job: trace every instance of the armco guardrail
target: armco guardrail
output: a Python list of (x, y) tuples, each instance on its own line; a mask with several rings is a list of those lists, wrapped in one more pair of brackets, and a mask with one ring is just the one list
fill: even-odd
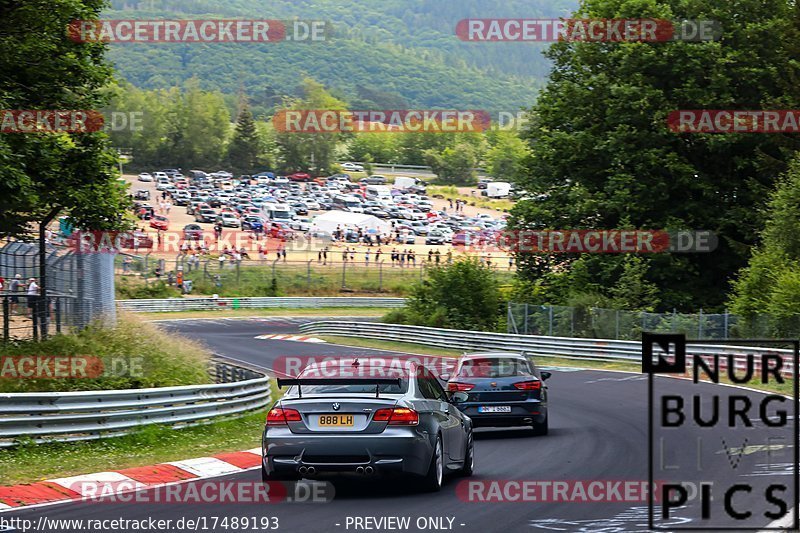
[(215, 418), (231, 416), (266, 407), (271, 401), (271, 391), (268, 377), (261, 373), (223, 363), (217, 363), (212, 372), (220, 383), (189, 386), (144, 389), (0, 394), (0, 447), (12, 446), (21, 439), (30, 439), (36, 442), (54, 441), (67, 442), (124, 435), (141, 426), (156, 424), (189, 426), (206, 423)]
[(403, 307), (405, 299), (400, 298), (378, 297), (259, 297), (224, 298), (181, 298), (118, 300), (117, 305), (119, 309), (135, 312), (160, 312), (235, 309), (301, 308), (369, 307), (390, 308)]
[[(504, 351), (525, 352), (535, 356), (602, 361), (641, 361), (641, 343), (636, 341), (538, 336), (507, 334), (376, 323), (320, 321), (300, 325), (301, 332), (308, 334), (346, 336), (406, 342), (469, 351)], [(745, 363), (742, 356), (746, 354), (779, 354), (792, 361), (793, 350), (745, 346), (690, 344), (686, 345), (688, 354), (704, 356), (733, 356), (737, 368)], [(791, 365), (784, 363), (784, 375), (792, 376)]]

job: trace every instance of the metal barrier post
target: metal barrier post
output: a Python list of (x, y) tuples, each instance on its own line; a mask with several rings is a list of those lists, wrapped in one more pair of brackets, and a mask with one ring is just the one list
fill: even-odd
[(62, 332), (61, 315), (61, 299), (57, 297), (55, 299), (55, 313), (56, 329), (56, 333), (60, 334)]
[(7, 297), (3, 297), (2, 309), (3, 313), (3, 340), (8, 341), (10, 337), (10, 306), (9, 297), (5, 296)]
[(33, 304), (30, 310), (31, 311), (32, 325), (32, 334), (34, 340), (38, 340), (39, 336), (39, 329), (38, 314), (37, 310), (39, 306), (38, 298)]

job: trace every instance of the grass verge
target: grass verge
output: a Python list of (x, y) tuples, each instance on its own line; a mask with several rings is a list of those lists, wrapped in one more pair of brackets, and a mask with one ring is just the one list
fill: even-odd
[(74, 443), (24, 444), (15, 448), (0, 450), (0, 486), (39, 481), (45, 479), (149, 465), (259, 447), (265, 413), (264, 409), (236, 419), (226, 420), (206, 425), (174, 430), (163, 426), (149, 426), (135, 433), (121, 437)]
[[(116, 389), (134, 389), (211, 383), (207, 369), (211, 353), (201, 345), (189, 339), (167, 333), (132, 314), (120, 314), (116, 326), (108, 328), (96, 323), (79, 332), (56, 335), (45, 341), (24, 340), (0, 345), (0, 371), (0, 392), (59, 392)], [(41, 364), (54, 359), (71, 357), (70, 364), (78, 365), (57, 374), (55, 363)]]

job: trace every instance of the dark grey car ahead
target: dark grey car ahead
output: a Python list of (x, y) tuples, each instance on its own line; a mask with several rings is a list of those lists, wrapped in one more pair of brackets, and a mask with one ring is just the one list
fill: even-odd
[(274, 405), (267, 416), (262, 445), (262, 476), (265, 480), (323, 476), (327, 474), (347, 474), (367, 476), (399, 474), (417, 477), (423, 490), (440, 490), (444, 474), (451, 473), (472, 474), (474, 461), (472, 427), (471, 420), (454, 406), (434, 375), (425, 368), (409, 362), (402, 368), (375, 367), (369, 359), (347, 361), (345, 367), (354, 372), (326, 372), (317, 365), (309, 366), (296, 378), (278, 380), (279, 386), (291, 386), (285, 396)]

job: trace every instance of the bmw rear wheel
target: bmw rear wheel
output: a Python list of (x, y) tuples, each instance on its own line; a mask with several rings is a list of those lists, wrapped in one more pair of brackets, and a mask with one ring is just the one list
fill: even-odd
[(466, 447), (464, 464), (460, 471), (460, 475), (467, 477), (472, 476), (474, 469), (474, 443), (472, 430), (468, 433)]
[(437, 492), (441, 490), (444, 472), (444, 467), (442, 445), (441, 437), (437, 436), (436, 442), (429, 469), (423, 480), (423, 490), (430, 492)]

